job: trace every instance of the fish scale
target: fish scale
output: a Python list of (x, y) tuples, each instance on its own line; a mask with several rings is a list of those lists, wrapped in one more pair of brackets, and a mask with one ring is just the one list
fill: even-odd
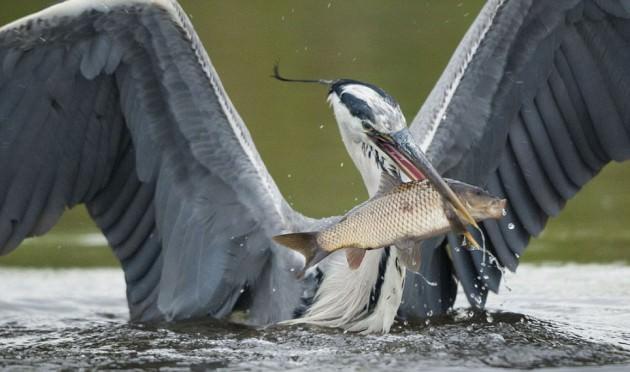
[[(395, 185), (396, 180), (384, 179), (383, 187), (394, 186), (389, 191), (381, 193), (351, 210), (337, 222), (330, 225), (319, 231), (293, 233), (275, 236), (275, 241), (303, 254), (306, 260), (305, 269), (319, 262), (331, 253), (341, 248), (368, 249), (375, 249), (393, 245), (405, 252), (402, 263), (409, 269), (417, 270), (419, 261), (419, 247), (416, 242), (440, 235), (454, 228), (459, 235), (465, 230), (465, 226), (457, 224), (458, 219), (449, 205), (445, 204), (441, 195), (427, 180), (417, 181)], [(474, 219), (478, 221), (490, 218), (497, 219), (501, 217), (506, 201), (492, 196), (480, 188), (457, 181), (445, 179), (452, 189), (467, 205)], [(357, 268), (363, 258), (363, 253), (352, 250), (346, 252), (350, 268)]]
[(450, 227), (443, 209), (441, 196), (434, 188), (429, 185), (427, 180), (401, 184), (392, 190), (359, 206), (352, 211), (340, 222), (321, 231), (317, 238), (318, 242), (324, 250), (333, 251), (342, 248), (352, 247), (365, 249), (382, 247), (390, 244), (395, 241), (409, 237), (417, 237), (424, 234), (444, 232)]

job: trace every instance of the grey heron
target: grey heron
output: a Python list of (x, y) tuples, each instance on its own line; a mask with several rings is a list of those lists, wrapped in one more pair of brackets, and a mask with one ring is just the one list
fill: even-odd
[[(301, 264), (300, 258), (271, 242), (271, 236), (282, 230), (300, 230), (321, 222), (300, 215), (286, 203), (258, 155), (246, 127), (224, 91), (218, 77), (187, 16), (174, 0), (70, 0), (0, 28), (0, 241), (0, 253), (7, 254), (29, 236), (45, 234), (67, 207), (84, 202), (122, 264), (127, 284), (127, 297), (132, 320), (177, 319), (208, 316), (225, 319), (235, 312), (246, 309), (248, 324), (267, 324), (293, 319), (363, 331), (387, 331), (395, 317), (418, 318), (442, 313), (452, 306), (459, 281), (472, 306), (482, 307), (489, 290), (497, 292), (501, 276), (498, 263), (514, 270), (531, 236), (539, 235), (548, 219), (610, 160), (622, 161), (630, 157), (630, 110), (623, 101), (629, 88), (627, 44), (630, 40), (629, 1), (532, 0), (526, 1), (491, 0), (484, 7), (456, 51), (442, 77), (410, 126), (411, 134), (443, 175), (487, 187), (492, 193), (507, 197), (511, 207), (504, 221), (483, 223), (488, 248), (499, 261), (489, 261), (480, 253), (463, 250), (453, 235), (422, 243), (422, 276), (395, 274), (395, 248), (369, 252), (359, 270), (350, 272), (341, 256), (325, 261), (301, 282), (293, 274)], [(383, 170), (353, 138), (354, 115), (347, 116), (340, 95), (348, 94), (368, 102), (376, 90), (360, 83), (329, 95), (346, 145), (370, 191)]]

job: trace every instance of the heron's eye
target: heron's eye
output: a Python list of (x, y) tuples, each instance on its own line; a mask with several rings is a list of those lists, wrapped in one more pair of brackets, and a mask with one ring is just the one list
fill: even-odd
[(362, 125), (364, 130), (369, 131), (373, 130), (373, 126), (368, 122), (366, 121), (362, 121)]

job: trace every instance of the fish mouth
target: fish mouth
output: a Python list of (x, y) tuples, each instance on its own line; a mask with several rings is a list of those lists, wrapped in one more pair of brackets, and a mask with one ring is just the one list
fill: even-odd
[(489, 209), (491, 218), (496, 219), (500, 219), (504, 214), (505, 209), (506, 211), (507, 205), (507, 200), (505, 199), (495, 199), (490, 205)]
[[(394, 161), (401, 171), (405, 173), (411, 180), (419, 180), (428, 179), (437, 192), (450, 202), (454, 208), (465, 222), (477, 228), (479, 227), (472, 215), (460, 199), (432, 165), (422, 151), (418, 148), (413, 137), (407, 128), (396, 132), (387, 134), (374, 131), (368, 134), (374, 143)], [(472, 242), (476, 242), (469, 233), (467, 237)]]
[(494, 198), (489, 201), (482, 201), (478, 203), (474, 203), (471, 207), (474, 216), (477, 221), (481, 221), (489, 219), (493, 219), (497, 220), (503, 218), (507, 205), (507, 200), (505, 199)]

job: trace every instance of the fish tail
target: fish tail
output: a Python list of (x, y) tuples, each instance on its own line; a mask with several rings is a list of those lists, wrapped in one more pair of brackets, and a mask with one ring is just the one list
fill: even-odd
[(331, 253), (322, 248), (317, 241), (318, 232), (304, 232), (300, 233), (296, 233), (273, 236), (274, 241), (300, 253), (304, 256), (306, 260), (304, 270), (305, 271), (318, 263)]

